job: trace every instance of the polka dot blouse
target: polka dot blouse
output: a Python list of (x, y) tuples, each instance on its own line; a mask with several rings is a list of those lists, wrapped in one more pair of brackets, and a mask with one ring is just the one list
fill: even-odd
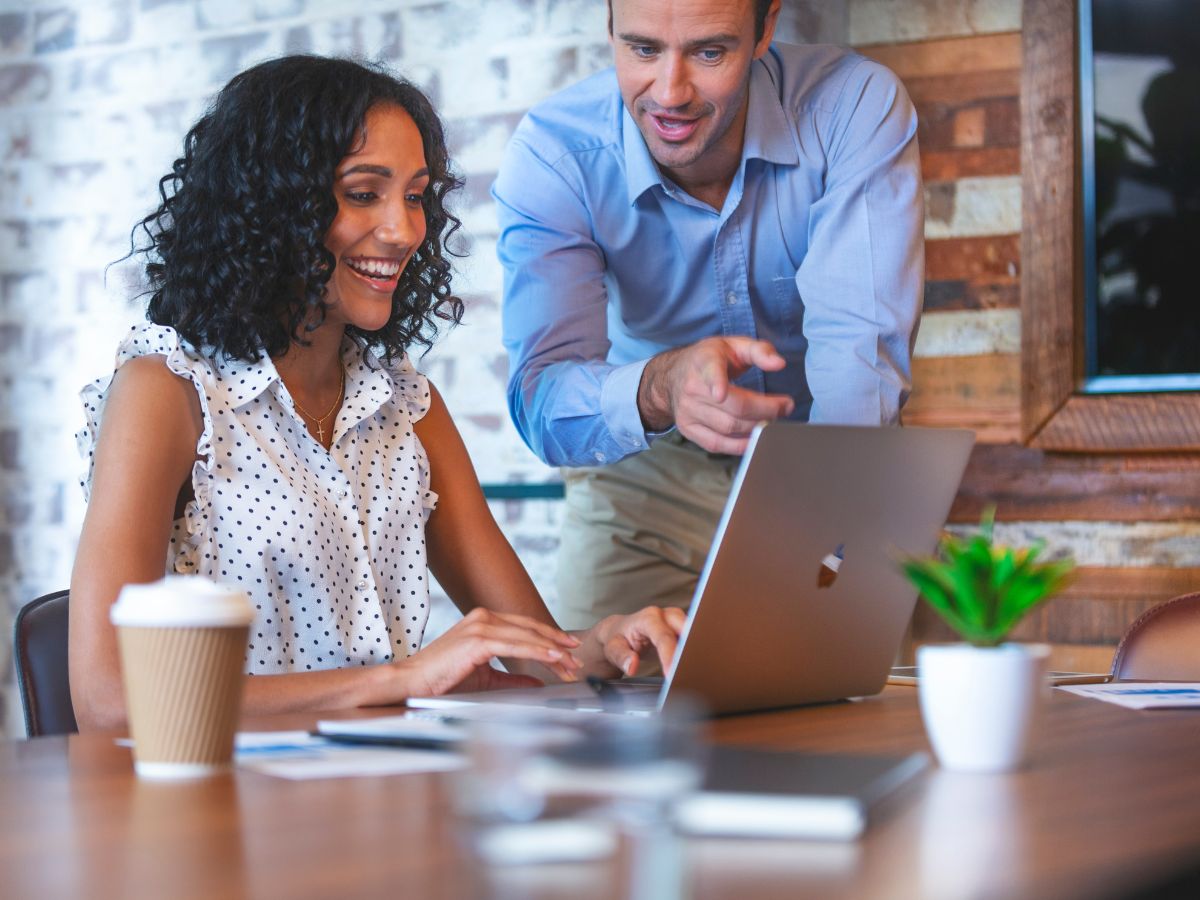
[[(429, 600), (424, 524), (437, 499), (429, 489), (429, 462), (412, 426), (429, 411), (429, 385), (406, 357), (388, 367), (347, 337), (341, 352), (346, 371), (345, 398), (335, 424), (332, 448), (327, 451), (309, 434), (269, 357), (255, 363), (205, 356), (165, 326), (137, 325), (118, 348), (116, 367), (141, 355), (164, 355), (171, 371), (193, 382), (199, 398), (204, 424), (192, 473), (194, 497), (172, 528), (166, 571), (202, 575), (245, 589), (256, 608), (245, 665), (249, 674), (278, 673), (374, 664), (408, 656), (418, 650), (428, 614)], [(88, 464), (82, 487), (90, 497), (96, 437), (113, 376), (97, 379), (81, 391), (88, 423), (77, 437)]]

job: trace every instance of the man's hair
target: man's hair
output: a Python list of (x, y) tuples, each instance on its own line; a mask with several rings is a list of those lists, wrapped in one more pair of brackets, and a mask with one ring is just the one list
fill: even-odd
[[(439, 321), (459, 322), (464, 304), (452, 294), (444, 242), (460, 224), (443, 203), (448, 192), (462, 185), (450, 169), (443, 128), (431, 104), (417, 87), (379, 68), (349, 60), (300, 55), (270, 60), (244, 71), (223, 88), (185, 138), (183, 154), (159, 183), (160, 205), (133, 228), (134, 252), (144, 254), (150, 296), (148, 319), (172, 327), (195, 346), (249, 361), (282, 354), (322, 323), (328, 308), (326, 287), (338, 262), (324, 242), (339, 208), (333, 187), (337, 165), (364, 142), (363, 128), (368, 111), (378, 104), (398, 106), (411, 116), (421, 136), (430, 182), (424, 201), (426, 235), (403, 272), (393, 296), (391, 316), (381, 329), (369, 333), (349, 326), (346, 332), (392, 359), (416, 343), (429, 347)], [(147, 239), (143, 247), (135, 244), (139, 229)]]
[[(754, 0), (755, 22), (755, 42), (761, 40), (765, 30), (765, 21), (771, 5), (772, 0)], [(613, 28), (612, 0), (607, 0), (608, 10), (608, 30), (611, 36)]]

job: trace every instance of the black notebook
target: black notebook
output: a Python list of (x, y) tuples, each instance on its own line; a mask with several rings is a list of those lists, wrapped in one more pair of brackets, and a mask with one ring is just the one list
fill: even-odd
[(677, 824), (688, 833), (702, 835), (848, 840), (858, 837), (865, 828), (871, 808), (926, 768), (929, 760), (922, 752), (903, 757), (847, 755), (823, 755), (795, 752), (719, 746), (711, 748), (706, 779), (702, 790), (680, 802), (677, 809)]

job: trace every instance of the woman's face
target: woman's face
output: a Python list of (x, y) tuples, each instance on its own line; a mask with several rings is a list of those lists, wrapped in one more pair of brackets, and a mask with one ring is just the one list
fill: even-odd
[(334, 190), (339, 209), (324, 241), (337, 264), (327, 286), (328, 322), (353, 325), (365, 331), (375, 331), (385, 326), (392, 314), (392, 297), (402, 272), (426, 236), (424, 197), (430, 181), (420, 132), (410, 115), (397, 105), (379, 104), (368, 111), (361, 136), (362, 146), (342, 160), (335, 173)]

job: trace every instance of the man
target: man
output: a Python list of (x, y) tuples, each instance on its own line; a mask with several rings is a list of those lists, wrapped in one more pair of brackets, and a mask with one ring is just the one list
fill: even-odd
[(610, 0), (608, 21), (615, 66), (561, 92), (530, 111), (513, 137), (493, 191), (500, 221), (499, 257), (505, 269), (504, 338), (512, 364), (507, 399), (522, 439), (547, 463), (564, 467), (567, 497), (555, 616), (567, 628), (585, 627), (605, 615), (652, 603), (687, 606), (750, 431), (759, 422), (785, 417), (823, 423), (895, 424), (910, 387), (910, 359), (923, 281), (923, 205), (914, 111), (899, 81), (886, 68), (842, 48), (771, 45), (781, 0)]

